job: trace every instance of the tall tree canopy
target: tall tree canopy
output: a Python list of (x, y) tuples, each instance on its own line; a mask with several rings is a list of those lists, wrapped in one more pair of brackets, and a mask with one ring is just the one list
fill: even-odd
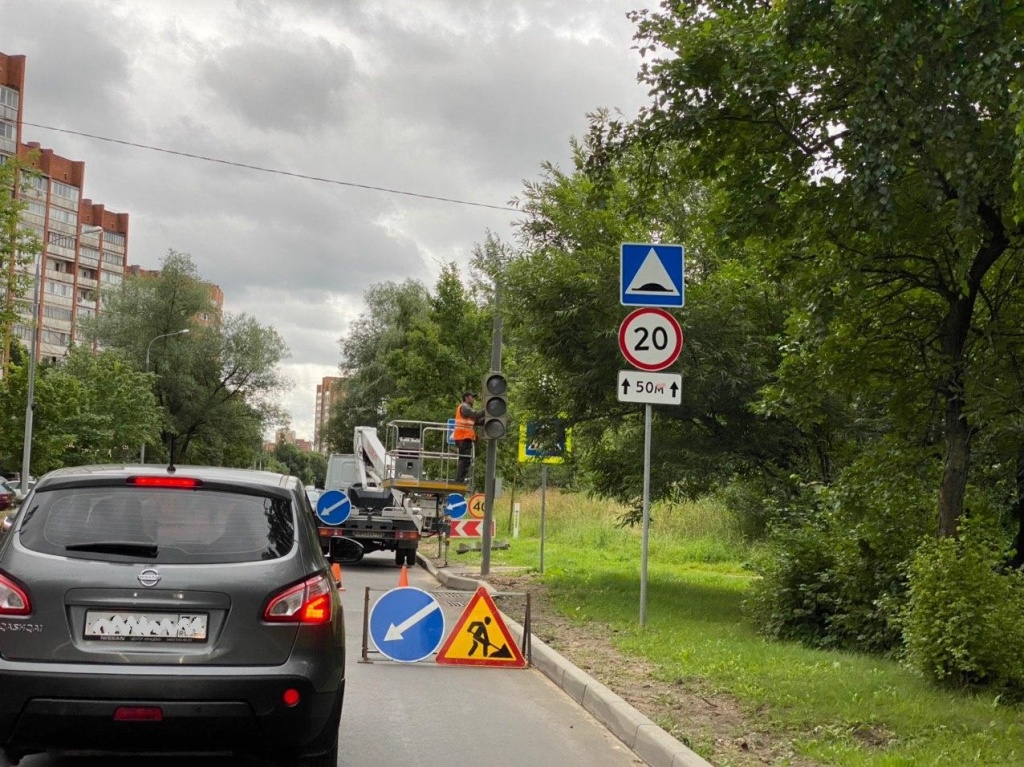
[(16, 184), (28, 184), (34, 175), (32, 169), (18, 158), (9, 157), (0, 162), (0, 369), (0, 375), (6, 375), (10, 368), (15, 324), (19, 322), (21, 314), (30, 314), (30, 305), (23, 300), (33, 287), (33, 275), (32, 266), (42, 250), (41, 227), (30, 226), (23, 221), (22, 213), (27, 207), (27, 201), (15, 196)]
[[(92, 329), (103, 346), (124, 349), (143, 370), (148, 354), (153, 390), (165, 416), (154, 458), (228, 465), (249, 465), (260, 450), (264, 427), (283, 418), (275, 399), (286, 385), (276, 365), (288, 354), (284, 342), (274, 328), (262, 326), (247, 314), (218, 316), (208, 285), (203, 283), (190, 256), (170, 250), (158, 275), (132, 277), (104, 296), (104, 309)], [(189, 328), (189, 335), (168, 335)]]
[[(62, 363), (41, 363), (36, 373), (32, 447), (30, 470), (35, 476), (60, 466), (115, 462), (136, 459), (141, 441), (155, 438), (159, 432), (160, 414), (147, 377), (117, 350), (96, 351), (74, 346)], [(11, 426), (0, 431), (0, 468), (10, 471), (20, 470), (27, 394), (27, 363), (13, 365), (9, 375), (0, 381), (0, 421)]]
[(372, 286), (365, 295), (366, 309), (341, 341), (344, 396), (336, 403), (327, 429), (328, 443), (335, 452), (350, 452), (354, 426), (376, 426), (380, 434), (390, 420), (418, 420), (442, 423), (452, 416), (461, 392), (466, 388), (477, 389), (489, 362), (489, 317), (472, 291), (464, 286), (454, 265), (444, 265), (432, 294), (420, 281), (390, 282)]
[(771, 276), (793, 293), (800, 310), (791, 314), (786, 364), (773, 402), (777, 412), (798, 410), (807, 391), (845, 391), (863, 419), (882, 412), (908, 438), (927, 441), (940, 434), (943, 469), (938, 495), (938, 530), (954, 534), (963, 509), (974, 441), (982, 428), (997, 428), (978, 389), (997, 389), (1005, 402), (1019, 384), (1014, 378), (998, 374), (1001, 349), (1020, 340), (1014, 321), (1021, 301), (1022, 227), (1013, 187), (1020, 115), (1011, 102), (1022, 76), (1024, 8), (1020, 2), (847, 0), (833, 3), (799, 0), (784, 3), (690, 0), (663, 4), (659, 12), (636, 12), (640, 49), (653, 57), (641, 70), (655, 100), (636, 130), (644, 145), (669, 145), (686, 154), (686, 170), (712, 187), (721, 209), (720, 237), (740, 242), (761, 241)]

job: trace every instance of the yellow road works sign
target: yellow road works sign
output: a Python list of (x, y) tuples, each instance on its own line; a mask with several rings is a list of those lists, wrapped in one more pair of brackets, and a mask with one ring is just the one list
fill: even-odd
[(462, 615), (435, 658), (438, 664), (492, 666), (511, 668), (523, 668), (527, 665), (525, 659), (486, 589), (480, 586), (468, 603)]

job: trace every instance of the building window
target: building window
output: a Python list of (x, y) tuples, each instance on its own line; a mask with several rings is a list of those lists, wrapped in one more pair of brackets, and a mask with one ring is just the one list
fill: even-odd
[[(53, 220), (69, 224), (73, 226), (77, 225), (77, 213), (59, 208), (51, 207), (50, 214), (51, 220)], [(54, 182), (55, 186), (60, 182)]]
[(104, 242), (107, 244), (115, 245), (123, 247), (125, 244), (125, 236), (121, 233), (104, 231)]
[(4, 86), (0, 86), (0, 105), (1, 105), (17, 109), (19, 104), (19, 92), (11, 88)]
[(80, 250), (80, 259), (82, 262), (86, 262), (92, 265), (99, 265), (99, 251), (89, 247), (83, 246)]
[(28, 186), (45, 195), (48, 189), (48, 178), (41, 175), (28, 175), (24, 177), (24, 182)]
[(68, 297), (73, 296), (73, 286), (70, 284), (54, 281), (48, 281), (46, 284), (46, 292), (55, 296)]
[(66, 346), (70, 344), (71, 338), (69, 333), (65, 332), (43, 329), (43, 339), (44, 343), (63, 345)]
[(107, 253), (104, 258), (105, 265), (112, 266), (118, 266), (123, 267), (124, 263), (124, 255), (113, 253)]
[(27, 204), (26, 212), (35, 215), (42, 217), (45, 217), (46, 212), (46, 208), (45, 204), (33, 201), (29, 201)]
[(79, 189), (75, 187), (56, 180), (53, 180), (53, 193), (58, 196), (74, 202), (79, 201)]
[(106, 271), (102, 271), (102, 282), (109, 285), (120, 285), (122, 282), (122, 275)]
[(4, 138), (14, 141), (16, 134), (16, 129), (14, 125), (0, 119), (0, 138)]
[(49, 319), (61, 321), (70, 321), (72, 314), (71, 309), (65, 307), (50, 305), (46, 305), (44, 308), (44, 317)]
[(77, 312), (79, 318), (90, 317), (94, 317), (96, 313), (94, 308), (87, 307), (83, 306), (79, 306)]
[(96, 270), (87, 268), (81, 268), (79, 274), (80, 278), (90, 280), (96, 280)]

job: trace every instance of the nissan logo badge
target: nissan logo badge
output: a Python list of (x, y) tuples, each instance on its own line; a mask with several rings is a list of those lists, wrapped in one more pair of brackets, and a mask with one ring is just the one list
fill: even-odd
[(148, 568), (139, 573), (138, 578), (139, 582), (144, 586), (148, 587), (152, 587), (158, 584), (162, 578), (156, 569)]

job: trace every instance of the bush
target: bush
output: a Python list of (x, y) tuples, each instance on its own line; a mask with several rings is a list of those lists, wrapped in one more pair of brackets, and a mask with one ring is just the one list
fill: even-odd
[(829, 629), (839, 598), (839, 585), (834, 581), (835, 551), (825, 530), (809, 526), (778, 531), (755, 559), (752, 566), (762, 577), (752, 585), (744, 604), (745, 611), (760, 632), (772, 638), (797, 640), (812, 646), (823, 647), (831, 644)]
[(916, 552), (909, 569), (909, 600), (901, 618), (907, 661), (915, 668), (937, 681), (958, 686), (983, 684), (1024, 691), (1024, 576), (1017, 570), (1001, 571), (1006, 555), (997, 529), (982, 522), (971, 520), (962, 527), (960, 540), (948, 538), (926, 542)]
[(813, 646), (884, 652), (897, 648), (901, 641), (897, 618), (906, 597), (906, 572), (908, 563), (923, 537), (934, 528), (934, 504), (931, 494), (934, 459), (885, 439), (866, 447), (830, 488), (808, 483), (781, 508), (764, 554), (755, 565), (763, 578), (752, 591), (746, 608), (760, 631), (772, 637), (797, 639)]

